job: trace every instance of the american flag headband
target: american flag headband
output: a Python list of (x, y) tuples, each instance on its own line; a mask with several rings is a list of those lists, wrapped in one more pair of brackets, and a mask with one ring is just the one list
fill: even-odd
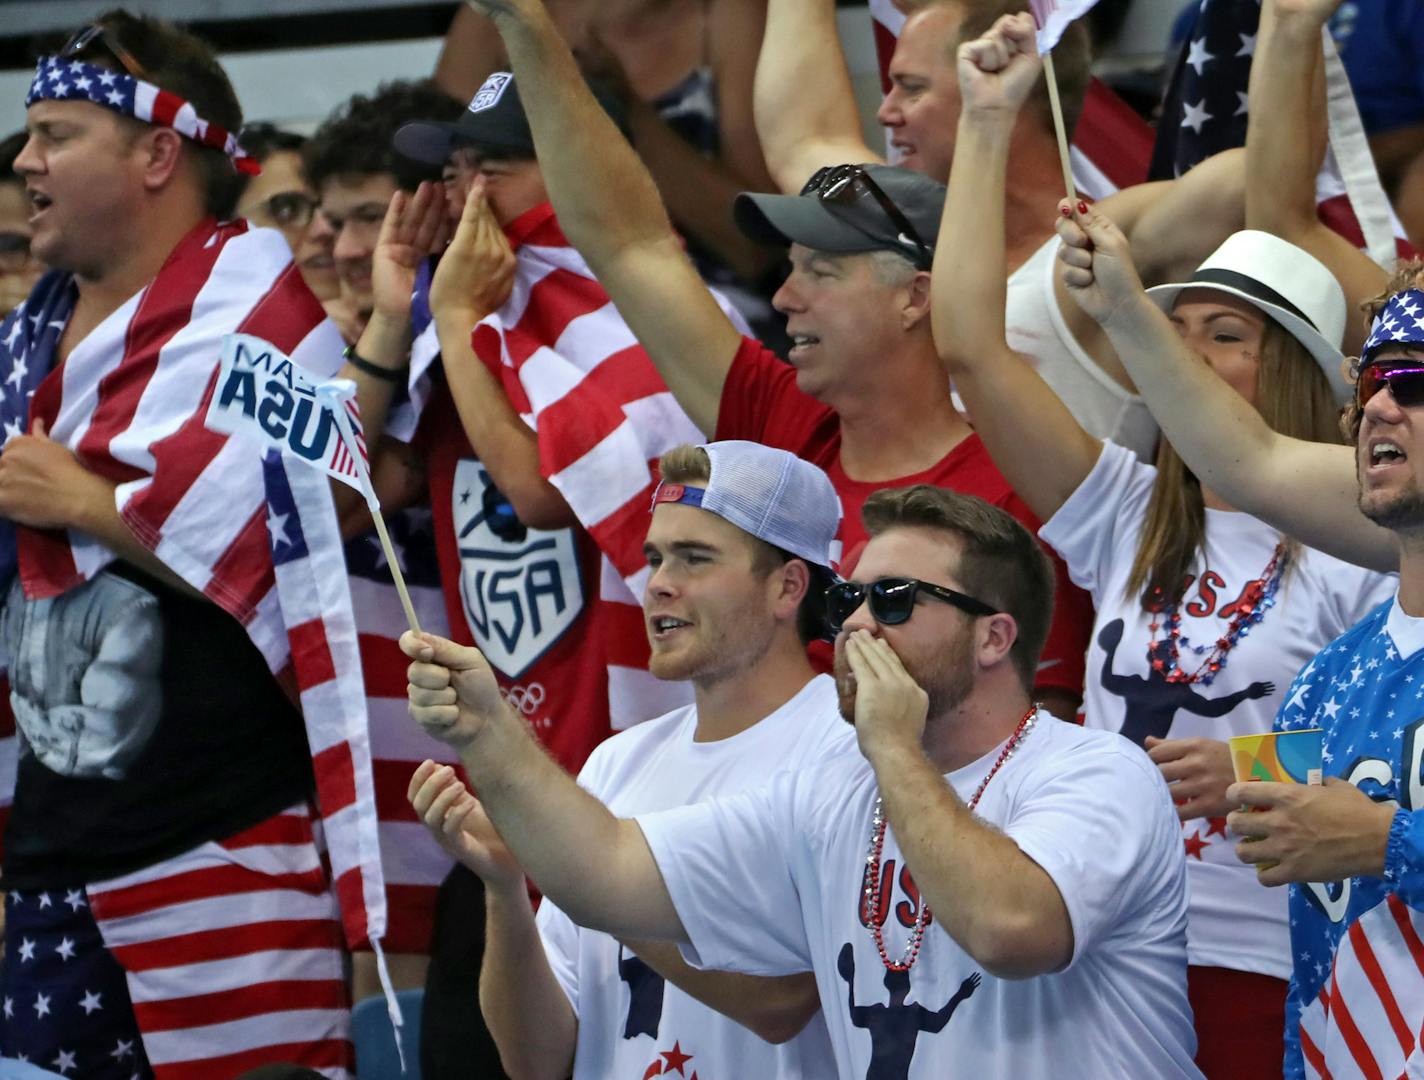
[(1372, 361), (1377, 350), (1390, 344), (1424, 345), (1424, 290), (1411, 288), (1400, 292), (1390, 298), (1373, 323), (1370, 334), (1361, 351), (1359, 365), (1363, 367)]
[(48, 56), (38, 60), (35, 75), (25, 99), (26, 108), (40, 100), (86, 101), (154, 126), (168, 127), (194, 142), (222, 151), (231, 161), (235, 169), (247, 175), (258, 175), (262, 167), (240, 147), (236, 135), (200, 117), (194, 107), (182, 97), (128, 74), (114, 71), (81, 61)]

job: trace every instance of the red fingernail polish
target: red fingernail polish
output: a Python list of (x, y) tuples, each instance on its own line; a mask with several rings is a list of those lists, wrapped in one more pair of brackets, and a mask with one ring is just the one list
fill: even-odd
[(1062, 214), (1065, 218), (1071, 216), (1071, 211), (1070, 207), (1066, 206), (1062, 206), (1060, 209)]
[(1087, 203), (1080, 200), (1077, 205), (1080, 214), (1087, 214), (1089, 209)]

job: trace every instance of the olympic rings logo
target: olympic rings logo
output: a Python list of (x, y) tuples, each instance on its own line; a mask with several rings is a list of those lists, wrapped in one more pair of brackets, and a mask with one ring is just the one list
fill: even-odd
[(506, 688), (502, 690), (503, 695), (510, 705), (526, 716), (532, 716), (542, 705), (546, 698), (546, 691), (541, 683), (533, 683), (526, 687), (517, 685)]

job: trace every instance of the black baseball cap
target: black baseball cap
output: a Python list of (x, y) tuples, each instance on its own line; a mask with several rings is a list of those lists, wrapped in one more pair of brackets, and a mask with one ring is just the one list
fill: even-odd
[(922, 250), (869, 191), (848, 199), (825, 199), (812, 187), (822, 174), (857, 169), (865, 174), (895, 206), (929, 252), (933, 251), (944, 207), (946, 187), (918, 172), (880, 164), (866, 164), (858, 166), (834, 166), (815, 175), (800, 195), (793, 196), (743, 192), (734, 203), (734, 218), (741, 231), (754, 241), (769, 246), (787, 246), (795, 242), (818, 251), (852, 253), (889, 250), (903, 255), (918, 266), (924, 261)]
[[(393, 144), (399, 153), (413, 160), (434, 165), (443, 165), (454, 148), (461, 147), (485, 147), (522, 157), (534, 157), (534, 141), (513, 75), (508, 72), (494, 72), (486, 79), (458, 120), (452, 122), (416, 121), (405, 124), (394, 133)], [(603, 86), (590, 81), (589, 86), (601, 105), (626, 136), (626, 111), (620, 99)]]

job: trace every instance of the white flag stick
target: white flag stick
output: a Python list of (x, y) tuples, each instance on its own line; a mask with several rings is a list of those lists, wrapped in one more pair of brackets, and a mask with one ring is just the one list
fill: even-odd
[(362, 492), (369, 509), (411, 631), (418, 635), (422, 633), (403, 575), (399, 562), (382, 515), (378, 498), (373, 488), (365, 459), (358, 451), (358, 441), (351, 426), (344, 402), (335, 388), (326, 383), (317, 387), (317, 395), (324, 400), (324, 407), (329, 408), (337, 425), (339, 434), (353, 457)]
[(1075, 208), (1079, 200), (1072, 174), (1070, 153), (1051, 50), (1042, 53), (1044, 76), (1046, 80), (1054, 126), (1058, 145), (1066, 193), (1071, 205)]

